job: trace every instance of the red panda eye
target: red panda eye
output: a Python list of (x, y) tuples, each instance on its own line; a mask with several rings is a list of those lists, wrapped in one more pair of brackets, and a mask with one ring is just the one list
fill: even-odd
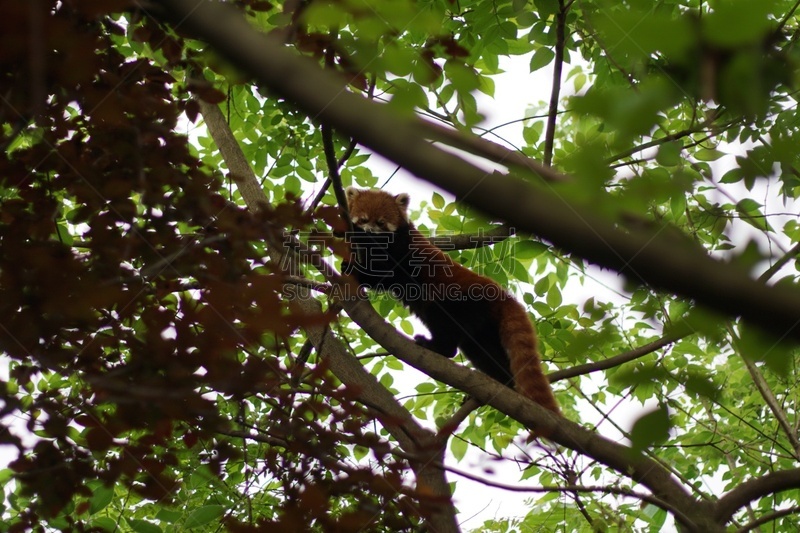
[(385, 227), (386, 223), (384, 220), (379, 220), (375, 223), (380, 227)]

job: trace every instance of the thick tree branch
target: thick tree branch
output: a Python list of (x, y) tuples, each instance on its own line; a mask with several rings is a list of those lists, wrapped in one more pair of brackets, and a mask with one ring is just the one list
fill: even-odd
[(800, 467), (790, 470), (776, 471), (744, 482), (718, 500), (714, 513), (715, 520), (721, 523), (725, 523), (741, 508), (753, 501), (775, 493), (790, 489), (800, 488)]
[[(631, 449), (592, 433), (571, 421), (555, 416), (540, 406), (483, 374), (459, 365), (439, 355), (422, 348), (401, 335), (378, 315), (367, 300), (349, 300), (341, 303), (353, 320), (384, 348), (406, 363), (441, 381), (466, 392), (472, 397), (482, 403), (488, 404), (541, 434), (545, 434), (556, 443), (590, 457), (645, 486), (670, 506), (683, 510), (691, 521), (685, 524), (693, 531), (722, 531), (721, 527), (711, 520), (708, 503), (696, 500), (657, 462), (635, 453)], [(328, 272), (335, 279), (335, 274)]]
[(431, 146), (419, 133), (429, 129), (421, 121), (399, 118), (387, 108), (348, 92), (342, 80), (288, 50), (277, 42), (253, 30), (236, 10), (215, 2), (197, 2), (193, 0), (163, 0), (182, 26), (199, 34), (229, 60), (277, 94), (291, 100), (301, 109), (427, 180), (453, 193), (460, 199), (519, 228), (532, 233), (593, 262), (616, 270), (633, 279), (695, 299), (699, 303), (731, 315), (738, 315), (781, 337), (790, 336), (800, 340), (800, 291), (787, 287), (767, 287), (750, 278), (745, 271), (712, 259), (693, 246), (685, 245), (658, 233), (635, 230), (625, 232), (585, 208), (578, 208), (552, 190), (539, 187), (511, 176), (487, 173), (454, 155)]

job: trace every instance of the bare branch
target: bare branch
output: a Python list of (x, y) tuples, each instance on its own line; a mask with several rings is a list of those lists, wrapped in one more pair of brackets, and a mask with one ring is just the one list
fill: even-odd
[[(331, 177), (330, 176), (325, 179), (322, 187), (307, 208), (307, 213), (312, 213), (322, 200), (332, 183)], [(354, 151), (356, 146), (355, 142), (351, 140), (342, 156), (341, 156), (337, 162), (337, 168), (339, 168), (347, 161)]]
[(338, 170), (338, 163), (336, 157), (333, 139), (333, 129), (328, 125), (323, 123), (321, 131), (325, 156), (328, 167), (328, 178), (332, 184), (334, 193), (343, 219), (348, 226), (352, 231), (352, 222), (350, 219), (346, 196), (342, 184), (341, 177)]
[[(706, 129), (719, 117), (719, 113), (712, 113), (705, 121), (680, 131), (664, 135), (664, 136), (644, 143), (608, 158), (605, 163), (611, 164), (628, 157), (638, 152), (676, 140), (683, 138)], [(723, 130), (741, 122), (741, 119), (735, 119), (718, 127)]]

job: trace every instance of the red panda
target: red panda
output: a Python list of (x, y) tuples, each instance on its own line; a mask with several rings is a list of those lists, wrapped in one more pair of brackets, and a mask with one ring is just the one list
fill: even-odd
[(354, 229), (348, 238), (352, 251), (351, 257), (343, 263), (343, 273), (354, 275), (358, 282), (367, 288), (390, 293), (397, 297), (423, 322), (430, 332), (430, 338), (419, 335), (415, 337), (417, 344), (449, 358), (455, 357), (458, 348), (476, 368), (503, 384), (515, 387), (518, 392), (558, 415), (560, 410), (549, 383), (542, 371), (535, 332), (523, 306), (493, 280), (475, 273), (455, 262), (439, 248), (429, 242), (411, 223), (408, 216), (409, 195), (405, 194), (392, 195), (381, 190), (364, 190), (348, 187), (346, 191), (349, 213)]

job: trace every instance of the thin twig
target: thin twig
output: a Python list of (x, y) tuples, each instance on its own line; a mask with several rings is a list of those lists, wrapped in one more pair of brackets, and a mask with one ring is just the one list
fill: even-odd
[(690, 334), (686, 333), (681, 335), (666, 335), (655, 341), (621, 354), (594, 363), (590, 363), (560, 370), (551, 373), (547, 375), (550, 382), (554, 383), (557, 381), (591, 373), (611, 368), (644, 356), (675, 342)]
[(445, 442), (457, 428), (473, 411), (481, 406), (480, 402), (470, 397), (466, 399), (459, 409), (447, 420), (442, 423), (437, 433), (437, 439), (441, 441)]

